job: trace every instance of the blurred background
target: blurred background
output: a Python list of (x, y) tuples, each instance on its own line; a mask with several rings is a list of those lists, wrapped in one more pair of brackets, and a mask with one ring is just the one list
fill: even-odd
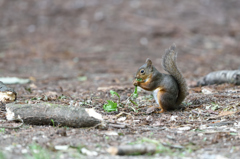
[(181, 71), (187, 79), (188, 84), (202, 76), (210, 72), (225, 69), (237, 69), (240, 65), (240, 1), (236, 0), (180, 0), (103, 0), (0, 0), (0, 75), (4, 76), (32, 78), (37, 81), (54, 82), (58, 81), (59, 86), (65, 83), (73, 82), (81, 88), (90, 89), (113, 84), (120, 85), (130, 85), (136, 71), (145, 61), (148, 58), (152, 59), (154, 65), (162, 72), (161, 59), (165, 49), (176, 43), (179, 52), (177, 61)]

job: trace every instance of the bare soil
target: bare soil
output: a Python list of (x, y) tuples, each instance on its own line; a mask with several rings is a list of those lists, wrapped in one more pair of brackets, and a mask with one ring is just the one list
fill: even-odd
[[(230, 0), (204, 0), (198, 1), (178, 0), (165, 0), (161, 1), (151, 0), (146, 1), (134, 0), (51, 0), (0, 0), (0, 71), (1, 77), (15, 77), (31, 79), (31, 83), (10, 85), (18, 94), (17, 102), (35, 104), (45, 102), (61, 104), (77, 107), (95, 108), (97, 112), (101, 113), (107, 123), (122, 124), (127, 126), (123, 128), (117, 128), (113, 126), (108, 126), (104, 129), (98, 128), (79, 128), (63, 127), (56, 125), (25, 125), (19, 129), (1, 129), (0, 136), (0, 158), (125, 158), (181, 158), (238, 158), (240, 154), (240, 101), (240, 86), (226, 84), (201, 87), (193, 87), (199, 79), (210, 72), (220, 70), (232, 70), (240, 68), (240, 1)], [(176, 43), (179, 54), (177, 60), (180, 69), (187, 81), (190, 93), (184, 102), (186, 109), (181, 111), (175, 111), (158, 114), (146, 114), (145, 112), (149, 105), (155, 104), (150, 92), (140, 91), (137, 100), (140, 106), (120, 107), (117, 112), (106, 113), (102, 108), (106, 100), (113, 99), (108, 91), (115, 90), (121, 97), (121, 101), (125, 102), (134, 89), (132, 82), (136, 70), (145, 62), (146, 58), (152, 59), (154, 65), (162, 72), (161, 63), (161, 58), (166, 48), (170, 47), (172, 43)], [(165, 143), (170, 146), (158, 147), (158, 152), (151, 156), (146, 155), (136, 156), (112, 156), (105, 150), (112, 146), (117, 147), (121, 145), (148, 142), (145, 140), (150, 138), (152, 142)], [(5, 119), (4, 104), (1, 104), (1, 120)], [(67, 146), (67, 149), (56, 150), (56, 146)], [(91, 152), (87, 155), (81, 151), (83, 147)], [(115, 116), (122, 112), (129, 113), (119, 117)], [(14, 126), (19, 123), (10, 123)]]

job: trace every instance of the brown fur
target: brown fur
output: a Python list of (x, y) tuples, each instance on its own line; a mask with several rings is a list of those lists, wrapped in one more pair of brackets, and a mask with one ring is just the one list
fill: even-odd
[[(151, 82), (152, 74), (148, 77), (149, 79), (149, 80), (145, 82), (139, 83), (139, 86), (144, 89), (148, 91), (152, 91), (151, 87), (150, 89), (149, 86)], [(146, 77), (145, 81), (147, 79)]]
[(162, 95), (166, 92), (164, 90), (160, 90), (157, 95), (159, 102), (158, 100), (159, 104), (159, 108), (161, 108), (161, 111), (159, 113), (165, 112), (167, 109), (163, 104), (161, 98), (162, 100)]

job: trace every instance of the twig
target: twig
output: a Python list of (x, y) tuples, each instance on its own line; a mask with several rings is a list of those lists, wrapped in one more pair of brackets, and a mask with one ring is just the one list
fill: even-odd
[(127, 125), (123, 125), (113, 124), (107, 124), (110, 126), (116, 128), (123, 128), (121, 129), (126, 128), (127, 128)]
[(132, 93), (127, 99), (127, 101), (125, 105), (125, 107), (126, 107), (130, 100), (129, 100), (133, 95)]
[(216, 119), (222, 117), (236, 114), (240, 113), (240, 110), (238, 111), (227, 114), (220, 115), (218, 116), (210, 117), (206, 120), (208, 120)]
[(130, 102), (129, 101), (133, 104), (132, 100), (130, 99), (133, 95), (133, 92), (128, 98), (126, 103), (125, 106), (126, 107), (127, 106), (131, 108), (131, 110), (132, 108), (134, 112), (138, 112), (137, 111), (134, 107), (126, 105)]
[(180, 145), (172, 145), (162, 142), (160, 143), (164, 146), (166, 146), (171, 148), (180, 149), (184, 149), (184, 147)]
[(103, 130), (107, 129), (107, 126), (105, 122), (102, 122), (94, 126), (87, 128), (87, 130), (94, 129), (98, 127)]
[(228, 125), (232, 125), (236, 122), (232, 121), (227, 121), (223, 122), (219, 122), (211, 124), (207, 124), (207, 126), (219, 126)]
[(116, 115), (117, 118), (124, 114), (132, 116), (130, 115), (132, 114), (124, 112), (120, 112), (120, 113)]

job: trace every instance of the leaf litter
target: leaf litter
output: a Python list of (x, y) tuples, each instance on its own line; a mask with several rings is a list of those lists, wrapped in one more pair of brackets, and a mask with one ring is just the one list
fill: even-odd
[[(67, 127), (65, 133), (59, 133), (60, 126), (46, 126), (24, 125), (18, 130), (0, 129), (1, 150), (0, 155), (8, 155), (8, 158), (41, 157), (40, 153), (45, 158), (97, 158), (115, 158), (106, 151), (109, 147), (118, 147), (126, 145), (143, 145), (151, 143), (157, 146), (155, 153), (149, 157), (156, 158), (236, 158), (240, 156), (240, 124), (239, 109), (240, 87), (230, 84), (225, 84), (190, 88), (190, 95), (184, 100), (185, 110), (168, 112), (161, 114), (146, 114), (146, 109), (155, 103), (150, 93), (138, 90), (138, 97), (130, 102), (129, 98), (135, 89), (131, 83), (137, 68), (148, 56), (159, 63), (157, 67), (161, 70), (160, 61), (161, 55), (172, 42), (176, 43), (182, 50), (178, 57), (179, 66), (189, 85), (194, 85), (199, 78), (214, 70), (235, 69), (239, 68), (239, 21), (238, 2), (210, 1), (206, 7), (205, 2), (192, 2), (190, 6), (188, 1), (175, 2), (169, 1), (160, 2), (156, 1), (104, 1), (99, 2), (89, 1), (77, 3), (73, 1), (41, 1), (18, 1), (0, 2), (2, 23), (1, 28), (0, 40), (9, 39), (8, 49), (1, 50), (3, 43), (0, 44), (0, 72), (2, 77), (32, 77), (30, 83), (10, 85), (18, 94), (17, 103), (32, 104), (47, 102), (54, 104), (65, 104), (72, 107), (94, 108), (98, 113), (102, 114), (106, 125), (82, 129)], [(103, 107), (107, 100), (111, 100), (118, 104), (117, 111), (106, 112)], [(5, 118), (5, 104), (0, 102), (1, 110), (0, 114), (1, 120)], [(121, 158), (149, 158), (148, 154), (138, 156), (127, 156)], [(223, 20), (231, 17), (230, 23), (219, 23), (219, 14)], [(111, 97), (110, 89), (114, 91), (120, 96), (120, 103), (118, 96)], [(192, 20), (197, 21), (199, 25), (192, 26)], [(62, 149), (56, 152), (55, 147)], [(210, 14), (213, 9), (216, 14)], [(205, 13), (210, 16), (201, 16)], [(194, 14), (191, 13), (194, 7)]]

